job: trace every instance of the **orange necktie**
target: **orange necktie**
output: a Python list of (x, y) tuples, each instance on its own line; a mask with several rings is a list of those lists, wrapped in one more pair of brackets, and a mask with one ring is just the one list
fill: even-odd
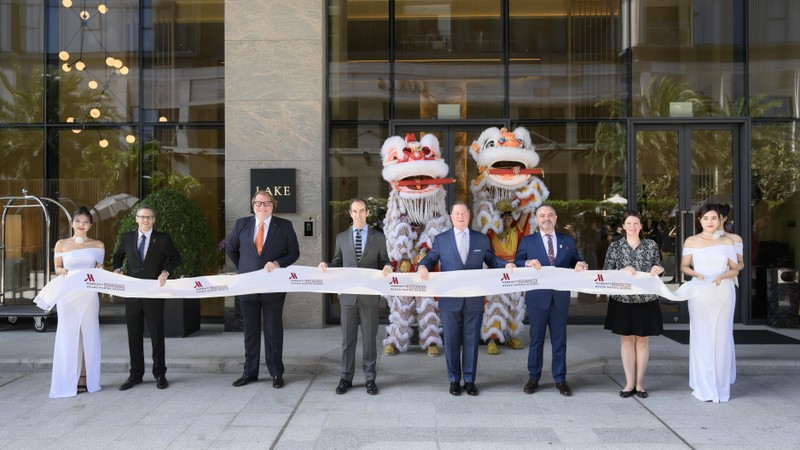
[(257, 250), (258, 255), (260, 256), (262, 251), (262, 247), (264, 242), (264, 222), (260, 220), (259, 225), (259, 226), (255, 240), (255, 243)]

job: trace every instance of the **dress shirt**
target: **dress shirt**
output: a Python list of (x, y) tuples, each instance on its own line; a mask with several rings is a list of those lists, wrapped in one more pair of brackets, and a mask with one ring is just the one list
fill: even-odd
[[(271, 215), (265, 219), (264, 222), (264, 243), (266, 243), (266, 239), (268, 232), (271, 219)], [(259, 223), (259, 219), (257, 217), (253, 217), (255, 218), (255, 224), (253, 238), (253, 242), (255, 242), (257, 234), (258, 234)]]
[(137, 241), (136, 245), (138, 250), (139, 242), (141, 241), (141, 237), (142, 235), (146, 236), (144, 249), (144, 253), (141, 255), (142, 261), (143, 261), (147, 254), (148, 249), (151, 242), (152, 229), (146, 233), (142, 233), (141, 231), (138, 231), (137, 236)]
[[(556, 235), (555, 231), (551, 232), (553, 244), (553, 254), (554, 258), (557, 257), (558, 251), (558, 247)], [(540, 233), (544, 248), (546, 254), (548, 250), (548, 239), (546, 233), (540, 231)]]

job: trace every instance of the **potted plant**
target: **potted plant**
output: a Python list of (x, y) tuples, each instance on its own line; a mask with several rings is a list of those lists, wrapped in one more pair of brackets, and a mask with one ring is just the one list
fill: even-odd
[[(154, 229), (169, 234), (182, 258), (182, 262), (175, 272), (174, 278), (199, 276), (207, 273), (216, 266), (219, 249), (217, 244), (212, 237), (212, 232), (200, 208), (192, 199), (173, 189), (168, 188), (152, 192), (140, 202), (153, 207), (156, 217)], [(165, 337), (184, 337), (200, 329), (200, 299), (171, 299), (166, 301), (165, 312)], [(136, 230), (135, 207), (121, 221), (114, 250), (121, 246), (121, 237), (124, 232)]]

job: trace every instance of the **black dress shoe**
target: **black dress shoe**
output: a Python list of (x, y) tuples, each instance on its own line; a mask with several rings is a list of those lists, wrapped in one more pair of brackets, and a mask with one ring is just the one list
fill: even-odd
[(532, 379), (531, 377), (525, 385), (522, 391), (526, 394), (533, 394), (536, 390), (538, 387), (538, 380)]
[(161, 374), (161, 376), (156, 377), (156, 384), (157, 388), (162, 390), (168, 388), (169, 384), (165, 376)]
[(477, 396), (479, 393), (478, 389), (474, 383), (469, 382), (465, 382), (464, 387), (467, 394), (471, 396)]
[(340, 381), (335, 390), (336, 394), (340, 395), (345, 393), (349, 390), (348, 389), (352, 388), (352, 382), (344, 379), (340, 379)]
[(136, 385), (142, 383), (142, 379), (141, 378), (137, 378), (129, 377), (119, 388), (119, 390), (124, 391), (130, 389)]
[(232, 383), (232, 386), (236, 387), (240, 387), (245, 385), (249, 383), (250, 382), (256, 381), (258, 380), (258, 376), (243, 375), (241, 377)]
[(272, 384), (273, 388), (278, 389), (284, 387), (284, 380), (282, 376), (276, 376), (278, 377), (273, 377), (273, 382)]
[(367, 381), (366, 382), (366, 390), (369, 395), (377, 395), (378, 393), (378, 389), (376, 384), (374, 380), (369, 380)]
[(556, 388), (562, 396), (568, 397), (572, 395), (572, 392), (570, 388), (566, 382), (559, 382), (561, 383), (556, 383)]
[(619, 392), (619, 396), (622, 398), (629, 398), (637, 391), (634, 389), (629, 391), (621, 390)]
[(636, 396), (643, 399), (648, 397), (648, 395), (647, 391), (643, 389), (641, 390), (635, 389), (634, 391)]
[(452, 382), (450, 383), (449, 392), (450, 394), (455, 396), (459, 396), (461, 393), (461, 386), (459, 382)]

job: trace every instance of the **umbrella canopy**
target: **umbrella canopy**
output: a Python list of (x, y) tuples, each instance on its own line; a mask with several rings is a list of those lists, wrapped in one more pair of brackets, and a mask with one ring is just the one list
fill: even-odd
[(107, 197), (99, 202), (92, 208), (92, 213), (96, 220), (103, 220), (108, 218), (115, 217), (120, 213), (127, 211), (135, 204), (138, 202), (139, 198), (125, 193), (120, 193)]
[(611, 197), (604, 200), (602, 201), (604, 202), (618, 204), (627, 204), (627, 199), (624, 198), (617, 194), (615, 194), (615, 195)]

